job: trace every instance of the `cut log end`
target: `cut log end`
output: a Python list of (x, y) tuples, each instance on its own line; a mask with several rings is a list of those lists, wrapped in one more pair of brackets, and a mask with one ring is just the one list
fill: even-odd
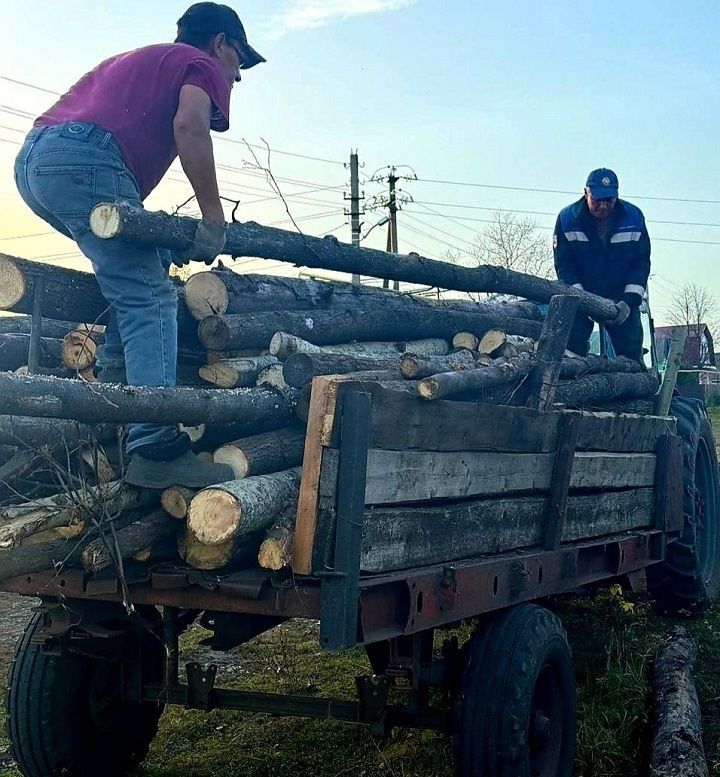
[(6, 256), (0, 256), (0, 275), (3, 279), (0, 289), (0, 309), (7, 310), (13, 309), (22, 299), (26, 293), (27, 289), (25, 278), (21, 270), (11, 258)]
[(205, 432), (205, 424), (191, 425), (182, 424), (179, 424), (179, 429), (188, 435), (192, 443), (196, 443), (202, 438)]
[(216, 350), (224, 350), (228, 347), (228, 343), (230, 335), (228, 325), (222, 317), (213, 315), (207, 317), (201, 321), (198, 327), (198, 336), (201, 342), (207, 349)]
[(258, 552), (258, 563), (260, 567), (276, 571), (290, 566), (292, 562), (293, 533), (289, 531), (284, 531), (278, 536), (269, 538), (263, 541)]
[(185, 302), (193, 318), (200, 321), (209, 316), (223, 314), (227, 311), (229, 303), (228, 291), (222, 280), (216, 273), (208, 272), (202, 272), (191, 276), (185, 284)]
[(228, 464), (233, 470), (235, 478), (239, 480), (247, 477), (250, 468), (250, 464), (246, 455), (242, 450), (232, 445), (225, 445), (216, 450), (213, 456), (214, 463)]
[(166, 512), (171, 516), (178, 519), (182, 519), (186, 518), (190, 502), (194, 496), (195, 492), (190, 489), (178, 486), (174, 486), (164, 490), (161, 495), (161, 505)]
[(474, 350), (477, 349), (479, 342), (477, 337), (473, 334), (469, 332), (459, 332), (452, 338), (452, 344), (454, 348), (466, 348), (470, 350)]
[(418, 385), (418, 394), (424, 399), (430, 400), (435, 399), (439, 389), (437, 382), (431, 378), (427, 378), (420, 381)]
[(232, 557), (233, 545), (232, 541), (216, 546), (210, 546), (203, 544), (189, 530), (181, 533), (178, 537), (178, 552), (182, 559), (190, 566), (197, 569), (206, 571), (218, 569), (227, 565)]
[(240, 504), (234, 496), (224, 491), (212, 488), (208, 488), (199, 493), (192, 499), (188, 512), (188, 528), (199, 541), (206, 545), (215, 547), (231, 541), (239, 529), (242, 518)]
[(101, 203), (93, 208), (90, 215), (90, 227), (93, 233), (98, 237), (108, 239), (117, 236), (122, 228), (120, 211), (113, 203)]
[(484, 354), (492, 354), (506, 343), (507, 339), (506, 333), (500, 330), (492, 329), (484, 334), (477, 347), (478, 352)]
[(61, 357), (63, 366), (70, 370), (74, 370), (79, 372), (85, 370), (94, 364), (96, 356), (97, 345), (89, 333), (78, 331), (72, 331), (66, 335), (63, 341), (61, 351)]

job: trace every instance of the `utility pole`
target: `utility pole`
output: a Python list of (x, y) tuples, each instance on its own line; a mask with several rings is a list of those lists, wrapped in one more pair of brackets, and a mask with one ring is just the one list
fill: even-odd
[[(389, 229), (390, 231), (390, 249), (393, 254), (398, 254), (397, 227), (397, 207), (395, 187), (396, 182), (401, 179), (395, 175), (395, 168), (393, 165), (390, 169), (388, 177), (389, 189), (389, 196), (388, 207), (390, 215)], [(394, 279), (393, 284), (393, 290), (399, 290), (399, 281)]]
[[(360, 246), (360, 200), (364, 198), (360, 196), (359, 187), (359, 166), (357, 150), (350, 153), (350, 173), (351, 181), (350, 185), (351, 191), (349, 199), (350, 201), (350, 212), (351, 240), (353, 245)], [(352, 274), (352, 281), (353, 285), (360, 285), (360, 274)]]
[[(398, 166), (391, 165), (386, 168), (388, 172), (379, 176), (377, 171), (369, 180), (373, 182), (388, 182), (389, 192), (387, 199), (383, 196), (374, 198), (375, 202), (370, 207), (387, 207), (389, 212), (389, 220), (387, 246), (387, 252), (398, 254), (397, 213), (401, 205), (412, 201), (412, 197), (408, 194), (403, 193), (400, 189), (396, 189), (396, 183), (401, 180), (416, 180), (417, 177), (413, 169), (411, 175), (397, 175)], [(399, 291), (399, 281), (395, 280), (392, 287)], [(386, 278), (383, 282), (383, 288), (389, 288), (389, 282)], [(410, 167), (405, 164), (398, 167)]]

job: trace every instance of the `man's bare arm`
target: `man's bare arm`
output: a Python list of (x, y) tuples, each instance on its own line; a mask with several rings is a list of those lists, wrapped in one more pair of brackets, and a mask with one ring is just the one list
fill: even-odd
[(210, 128), (212, 112), (212, 101), (205, 91), (195, 85), (185, 84), (180, 91), (179, 104), (173, 123), (174, 135), (181, 164), (194, 190), (203, 218), (216, 223), (224, 224), (224, 216), (219, 195)]

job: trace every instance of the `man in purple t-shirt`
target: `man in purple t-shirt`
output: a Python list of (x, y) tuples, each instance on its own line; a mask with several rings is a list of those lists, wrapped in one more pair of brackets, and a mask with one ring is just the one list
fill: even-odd
[[(176, 42), (148, 46), (107, 59), (83, 77), (36, 121), (16, 159), (15, 179), (22, 197), (33, 211), (61, 233), (72, 238), (91, 261), (102, 293), (109, 302), (105, 344), (99, 351), (98, 366), (102, 380), (126, 380), (130, 385), (173, 386), (176, 381), (177, 343), (177, 295), (168, 273), (169, 264), (202, 261), (209, 265), (224, 248), (226, 225), (219, 195), (210, 130), (225, 131), (229, 128), (229, 103), (232, 84), (240, 79), (240, 71), (265, 61), (247, 42), (245, 31), (236, 13), (230, 7), (210, 2), (193, 4), (179, 20)], [(192, 186), (202, 214), (192, 247), (182, 255), (98, 239), (89, 230), (89, 213), (97, 203), (124, 200), (139, 206), (168, 170), (177, 155)], [(130, 458), (125, 480), (135, 485), (158, 489), (177, 484), (199, 488), (234, 478), (230, 466), (203, 462), (192, 453), (188, 436), (176, 427), (132, 423), (128, 430), (126, 450)]]

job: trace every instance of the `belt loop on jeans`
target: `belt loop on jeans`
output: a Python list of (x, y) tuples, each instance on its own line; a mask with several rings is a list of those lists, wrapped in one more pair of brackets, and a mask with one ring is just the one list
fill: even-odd
[(106, 131), (99, 143), (98, 146), (99, 149), (105, 149), (112, 139), (112, 135), (110, 132)]

